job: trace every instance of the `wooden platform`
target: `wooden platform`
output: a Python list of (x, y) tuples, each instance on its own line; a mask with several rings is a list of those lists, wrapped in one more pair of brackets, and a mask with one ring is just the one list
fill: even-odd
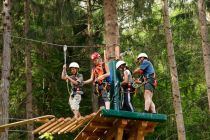
[(101, 109), (97, 113), (93, 113), (84, 117), (81, 117), (77, 119), (73, 118), (61, 118), (57, 119), (52, 115), (48, 115), (21, 121), (3, 125), (0, 126), (0, 131), (4, 131), (6, 128), (15, 127), (17, 126), (35, 122), (39, 122), (46, 123), (36, 129), (31, 133), (36, 134), (40, 135), (44, 133), (60, 134), (67, 133), (72, 133), (79, 128), (87, 124), (82, 130), (76, 137), (75, 140), (114, 140), (112, 139), (118, 140), (122, 140), (123, 136), (127, 140), (144, 140), (144, 136), (154, 131), (155, 126), (160, 122), (163, 122), (167, 120), (166, 115), (162, 114), (143, 113), (122, 111), (111, 110)]
[(126, 135), (126, 139), (131, 140), (143, 140), (145, 135), (154, 131), (155, 126), (159, 123), (157, 122), (163, 122), (167, 120), (166, 115), (160, 114), (143, 113), (133, 112), (122, 111), (108, 110), (102, 109), (101, 111), (97, 113), (95, 117), (92, 118), (92, 119), (77, 136), (74, 140), (99, 140), (97, 139), (104, 140), (111, 140), (113, 139), (118, 140), (122, 140), (124, 134), (124, 138)]
[(48, 133), (57, 134), (72, 133), (76, 130), (81, 127), (93, 118), (96, 114), (97, 113), (93, 113), (84, 117), (81, 117), (77, 119), (73, 118), (55, 118), (52, 119), (48, 122), (39, 127), (32, 132), (34, 134), (39, 134), (39, 135), (43, 134), (47, 132)]

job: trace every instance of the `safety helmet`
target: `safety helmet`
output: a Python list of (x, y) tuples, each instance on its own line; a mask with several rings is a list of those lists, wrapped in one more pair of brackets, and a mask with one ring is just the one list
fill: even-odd
[(120, 62), (119, 60), (116, 64), (116, 69), (118, 69), (121, 65), (126, 64), (125, 62), (120, 60)]
[(73, 63), (70, 63), (69, 68), (79, 68), (79, 64), (75, 62), (71, 62)]
[(91, 59), (94, 60), (100, 58), (100, 54), (96, 52), (94, 52), (93, 54), (92, 52)]
[(148, 58), (147, 54), (145, 53), (140, 53), (137, 58), (138, 59), (142, 57)]

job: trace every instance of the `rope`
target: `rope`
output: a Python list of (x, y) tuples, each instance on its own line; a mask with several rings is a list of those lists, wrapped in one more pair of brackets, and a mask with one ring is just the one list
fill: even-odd
[[(43, 44), (45, 44), (58, 47), (63, 47), (64, 46), (72, 48), (76, 48), (80, 47), (78, 48), (89, 47), (95, 47), (96, 48), (105, 47), (105, 45), (99, 45), (85, 46), (71, 46), (67, 45), (69, 46), (66, 45), (58, 44), (45, 41), (43, 41), (27, 38), (18, 36), (10, 35), (9, 34), (10, 37), (24, 40), (33, 42)], [(2, 35), (4, 34), (0, 32), (0, 35)]]
[[(63, 46), (64, 54), (64, 63), (66, 66), (66, 55), (67, 49), (67, 45), (65, 45)], [(71, 99), (71, 93), (69, 87), (69, 80), (67, 78), (66, 82), (67, 86), (67, 90), (70, 96)], [(67, 75), (67, 72), (65, 70), (65, 75)]]
[(64, 54), (64, 64), (66, 64), (66, 56), (67, 46), (65, 45), (63, 46)]

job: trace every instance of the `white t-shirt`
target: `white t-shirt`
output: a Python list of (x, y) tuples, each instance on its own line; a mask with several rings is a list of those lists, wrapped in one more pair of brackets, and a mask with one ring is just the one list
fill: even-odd
[[(128, 82), (131, 83), (133, 82), (132, 76), (130, 71), (127, 69), (124, 71), (124, 76), (127, 72), (128, 76)], [(124, 80), (124, 77), (123, 78)]]

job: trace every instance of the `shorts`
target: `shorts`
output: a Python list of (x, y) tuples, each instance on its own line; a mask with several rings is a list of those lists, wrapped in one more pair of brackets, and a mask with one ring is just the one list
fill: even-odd
[(150, 90), (153, 94), (155, 89), (154, 85), (155, 79), (151, 78), (147, 79), (147, 81), (144, 85), (144, 90)]
[(104, 106), (105, 101), (106, 102), (109, 102), (110, 100), (110, 92), (109, 92), (105, 90), (104, 91), (103, 89), (102, 94), (103, 95), (99, 96), (99, 104), (100, 106)]
[(70, 96), (69, 99), (69, 104), (72, 110), (77, 110), (78, 112), (80, 105), (79, 107), (81, 100), (81, 95), (79, 94), (75, 94), (74, 96)]

